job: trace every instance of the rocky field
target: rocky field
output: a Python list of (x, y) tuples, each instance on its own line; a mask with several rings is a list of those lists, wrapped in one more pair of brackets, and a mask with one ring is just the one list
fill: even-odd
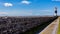
[(23, 33), (31, 29), (32, 28), (36, 27), (44, 23), (46, 23), (54, 20), (58, 17), (0, 17), (0, 34), (18, 34)]

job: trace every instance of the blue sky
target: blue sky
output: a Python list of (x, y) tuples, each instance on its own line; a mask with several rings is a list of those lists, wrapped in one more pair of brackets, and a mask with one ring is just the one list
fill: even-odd
[(54, 15), (54, 7), (56, 6), (58, 9), (58, 15), (60, 15), (59, 12), (60, 14), (60, 9), (59, 11), (60, 7), (60, 0), (0, 0), (0, 16), (37, 16), (41, 15), (39, 16), (50, 15)]

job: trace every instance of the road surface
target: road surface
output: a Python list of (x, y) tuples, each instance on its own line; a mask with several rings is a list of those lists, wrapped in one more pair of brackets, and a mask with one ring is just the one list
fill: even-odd
[(50, 24), (43, 30), (38, 34), (57, 34), (59, 23), (59, 18), (58, 18)]

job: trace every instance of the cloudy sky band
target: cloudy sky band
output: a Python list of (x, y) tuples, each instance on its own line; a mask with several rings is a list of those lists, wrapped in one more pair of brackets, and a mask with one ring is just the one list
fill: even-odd
[[(58, 9), (60, 11), (59, 9), (60, 9), (60, 7), (59, 7), (60, 5), (59, 4), (60, 2), (56, 2), (55, 0), (52, 1), (52, 0), (46, 0), (46, 1), (45, 0), (17, 0), (16, 2), (15, 0), (11, 0), (9, 1), (9, 0), (6, 0), (4, 1), (4, 0), (0, 0), (0, 9), (3, 9), (0, 11), (1, 15), (7, 14), (6, 15), (19, 15), (20, 16), (20, 15), (25, 15), (25, 16), (28, 15), (29, 16), (29, 15), (45, 15), (46, 14), (46, 15), (53, 15), (54, 14), (54, 8), (56, 4), (57, 7), (59, 7)], [(53, 1), (55, 1), (54, 3)], [(1, 6), (1, 5), (3, 5)], [(3, 13), (5, 13), (3, 14)], [(15, 2), (14, 1), (15, 1)], [(24, 11), (23, 11), (24, 10)], [(58, 13), (59, 14), (59, 13)]]

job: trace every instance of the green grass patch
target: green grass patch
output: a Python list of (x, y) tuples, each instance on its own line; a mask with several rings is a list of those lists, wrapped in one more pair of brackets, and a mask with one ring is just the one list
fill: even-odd
[(59, 18), (59, 23), (58, 30), (57, 34), (60, 34), (60, 20)]

